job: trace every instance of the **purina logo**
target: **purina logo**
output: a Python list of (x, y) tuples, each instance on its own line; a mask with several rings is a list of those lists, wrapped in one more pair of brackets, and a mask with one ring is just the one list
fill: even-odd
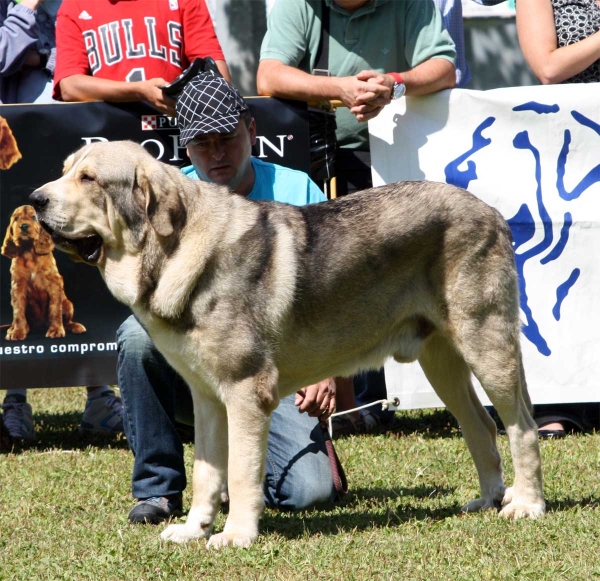
[(285, 135), (275, 135), (279, 143), (278, 146), (270, 141), (270, 140), (263, 136), (257, 136), (258, 158), (265, 158), (269, 156), (265, 152), (265, 148), (269, 149), (279, 157), (282, 158), (285, 156), (285, 142), (294, 140), (294, 136), (290, 134)]
[[(266, 151), (269, 150), (282, 159), (285, 155), (285, 143), (294, 139), (293, 134), (283, 134), (281, 135), (276, 135), (275, 143), (271, 141), (264, 136), (257, 135), (257, 141), (256, 145), (258, 158), (268, 158)], [(141, 115), (141, 127), (143, 131), (152, 131), (168, 129), (173, 129), (178, 128), (177, 119), (164, 115)]]
[(142, 130), (146, 131), (151, 130), (172, 129), (177, 127), (177, 120), (173, 118), (166, 115), (141, 115), (141, 126)]

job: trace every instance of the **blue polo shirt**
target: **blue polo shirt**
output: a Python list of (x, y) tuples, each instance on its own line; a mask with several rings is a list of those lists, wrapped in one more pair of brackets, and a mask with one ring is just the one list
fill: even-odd
[[(264, 200), (280, 202), (298, 206), (325, 201), (326, 197), (306, 173), (261, 160), (253, 157), (251, 161), (255, 175), (255, 182), (252, 190), (247, 197), (253, 200)], [(192, 165), (180, 169), (188, 178), (199, 180), (198, 176)]]

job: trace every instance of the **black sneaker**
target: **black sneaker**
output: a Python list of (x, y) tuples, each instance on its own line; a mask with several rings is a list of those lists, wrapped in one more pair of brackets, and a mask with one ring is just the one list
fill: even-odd
[(7, 428), (5, 427), (2, 414), (0, 414), (0, 452), (7, 451), (11, 449), (13, 444), (13, 440)]
[(173, 517), (178, 517), (183, 515), (182, 508), (182, 496), (181, 494), (170, 497), (153, 497), (139, 501), (136, 505), (130, 512), (128, 518), (130, 523), (135, 524), (158, 524)]

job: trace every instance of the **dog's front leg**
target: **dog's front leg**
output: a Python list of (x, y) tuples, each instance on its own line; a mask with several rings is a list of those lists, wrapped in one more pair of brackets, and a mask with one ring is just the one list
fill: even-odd
[(229, 438), (228, 487), (230, 502), (229, 514), (223, 532), (212, 536), (206, 547), (218, 549), (228, 546), (247, 547), (258, 538), (258, 522), (264, 508), (264, 484), (267, 443), (271, 413), (278, 403), (277, 384), (274, 377), (261, 374), (232, 391), (233, 397), (227, 399)]
[(64, 337), (66, 334), (63, 322), (63, 313), (62, 290), (59, 281), (55, 278), (51, 278), (51, 290), (48, 291), (49, 296), (48, 313), (49, 327), (45, 337), (54, 338)]
[(13, 273), (13, 279), (11, 285), (11, 303), (13, 310), (13, 321), (6, 334), (6, 339), (16, 341), (24, 340), (28, 335), (30, 328), (26, 316), (26, 309), (28, 297), (27, 294), (27, 282), (21, 278), (16, 278)]
[(214, 519), (219, 509), (226, 483), (228, 427), (226, 410), (223, 404), (212, 397), (206, 396), (192, 389), (194, 408), (195, 448), (193, 475), (193, 494), (192, 505), (185, 524), (171, 524), (161, 534), (161, 539), (182, 543), (195, 539), (208, 537), (212, 532)]

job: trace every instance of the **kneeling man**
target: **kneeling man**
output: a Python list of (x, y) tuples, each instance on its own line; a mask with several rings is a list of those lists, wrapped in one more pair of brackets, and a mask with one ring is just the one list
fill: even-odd
[[(193, 406), (189, 389), (183, 380), (165, 361), (142, 326), (132, 315), (118, 329), (118, 379), (124, 406), (124, 430), (134, 457), (132, 484), (133, 495), (138, 501), (128, 516), (131, 523), (157, 523), (182, 514), (182, 492), (186, 485), (182, 442), (176, 428), (176, 420), (193, 425)], [(325, 201), (325, 196), (305, 173), (262, 161), (251, 156), (252, 147), (256, 140), (256, 126), (247, 104), (235, 88), (221, 77), (206, 73), (197, 76), (186, 86), (177, 103), (177, 112), (181, 145), (185, 145), (193, 165), (181, 170), (190, 177), (228, 186), (233, 192), (254, 200), (271, 200), (297, 205)], [(267, 506), (298, 510), (332, 503), (336, 496), (332, 473), (323, 435), (316, 418), (327, 419), (335, 409), (335, 382), (326, 380), (281, 400), (279, 407), (272, 413), (268, 444), (264, 495)]]

